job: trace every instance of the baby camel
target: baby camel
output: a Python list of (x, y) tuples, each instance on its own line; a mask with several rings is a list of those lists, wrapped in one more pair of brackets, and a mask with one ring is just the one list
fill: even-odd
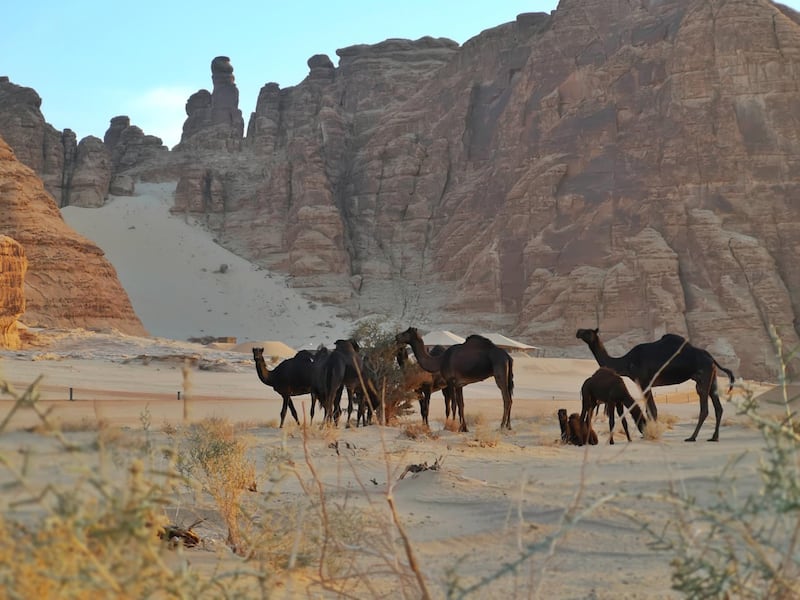
[(567, 409), (561, 408), (557, 412), (559, 422), (561, 430), (561, 438), (563, 443), (581, 446), (585, 444), (594, 445), (598, 444), (598, 438), (596, 433), (592, 428), (590, 423), (587, 424), (581, 421), (579, 413), (572, 413), (567, 417)]
[(601, 367), (583, 383), (581, 390), (582, 402), (581, 423), (590, 424), (593, 412), (599, 409), (599, 404), (605, 404), (605, 412), (608, 417), (610, 432), (610, 444), (614, 444), (613, 434), (614, 430), (614, 414), (615, 410), (621, 418), (624, 431), (629, 442), (631, 441), (627, 421), (624, 415), (625, 407), (629, 410), (640, 432), (644, 433), (645, 418), (641, 410), (628, 391), (622, 378), (610, 369)]

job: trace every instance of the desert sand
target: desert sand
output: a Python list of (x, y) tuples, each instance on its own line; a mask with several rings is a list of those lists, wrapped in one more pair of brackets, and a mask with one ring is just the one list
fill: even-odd
[[(655, 547), (653, 533), (681, 516), (665, 498), (691, 494), (706, 502), (733, 487), (742, 494), (757, 489), (760, 435), (726, 398), (719, 444), (706, 442), (713, 430), (713, 413), (694, 444), (684, 442), (695, 426), (699, 407), (691, 384), (656, 389), (663, 432), (655, 439), (643, 439), (632, 426), (633, 440), (628, 444), (618, 423), (615, 446), (608, 445), (607, 421), (601, 416), (594, 422), (601, 441), (596, 447), (562, 445), (556, 410), (580, 411), (579, 386), (597, 367), (587, 352), (586, 359), (538, 358), (514, 354), (515, 384), (511, 431), (499, 431), (502, 408), (499, 391), (491, 380), (465, 387), (465, 404), (470, 433), (447, 431), (441, 394), (432, 397), (430, 433), (420, 432), (417, 410), (390, 426), (323, 428), (308, 424), (308, 395), (295, 399), (305, 425), (277, 428), (281, 398), (258, 380), (248, 345), (243, 352), (177, 341), (193, 335), (234, 335), (239, 342), (279, 340), (297, 349), (335, 341), (353, 327), (332, 309), (307, 302), (269, 273), (261, 272), (213, 244), (208, 234), (168, 215), (168, 188), (149, 189), (150, 195), (114, 200), (102, 209), (66, 209), (67, 221), (102, 247), (118, 271), (137, 312), (154, 338), (133, 338), (116, 332), (31, 330), (40, 344), (20, 351), (0, 351), (0, 375), (20, 391), (39, 377), (40, 406), (76, 440), (114, 429), (121, 439), (147, 437), (148, 443), (169, 445), (176, 430), (210, 417), (236, 422), (256, 465), (257, 494), (268, 510), (302, 506), (312, 481), (322, 482), (330, 505), (367, 517), (353, 520), (352, 528), (383, 527), (390, 531), (380, 554), (363, 538), (339, 550), (349, 566), (361, 564), (377, 597), (420, 597), (397, 527), (392, 526), (387, 501), (391, 498), (424, 582), (432, 598), (679, 598), (671, 588), (670, 551)], [(25, 463), (32, 488), (71, 484), (85, 469), (108, 469), (111, 477), (122, 476), (125, 464), (145, 451), (131, 442), (109, 467), (97, 451), (61, 452), (30, 409), (15, 414), (0, 440), (0, 451), (15, 468)], [(225, 546), (226, 528), (209, 495), (179, 495), (163, 510), (170, 520), (183, 526), (205, 517), (194, 529), (204, 543), (177, 556), (201, 572), (241, 561)], [(338, 596), (321, 582), (316, 565), (300, 565), (271, 581), (273, 597), (325, 598)], [(0, 501), (6, 514), (29, 515), (13, 503), (32, 491), (1, 488)], [(276, 479), (267, 468), (276, 455), (291, 475)], [(732, 459), (744, 453), (723, 482), (717, 481)], [(0, 395), (0, 418), (6, 417), (12, 402)], [(153, 470), (164, 466), (153, 452), (146, 455)], [(409, 465), (439, 467), (404, 473)], [(230, 265), (226, 273), (214, 273), (222, 263)], [(0, 485), (9, 481), (8, 471), (1, 472)]]
[[(315, 424), (306, 431), (290, 422), (282, 431), (277, 426), (280, 398), (257, 379), (251, 356), (164, 341), (148, 350), (148, 340), (87, 332), (62, 332), (47, 349), (4, 353), (0, 365), (3, 374), (19, 390), (41, 375), (41, 403), (66, 430), (93, 431), (95, 422), (133, 434), (146, 428), (166, 444), (163, 431), (212, 416), (241, 424), (255, 460), (278, 451), (287, 453), (299, 476), (273, 484), (265, 471), (259, 474), (258, 493), (271, 494), (280, 486), (280, 502), (298, 503), (305, 493), (298, 482), (310, 479), (304, 448), (331, 497), (353, 506), (383, 506), (390, 490), (433, 597), (445, 597), (448, 587), (471, 590), (465, 598), (678, 598), (670, 589), (670, 554), (652, 549), (653, 536), (642, 529), (643, 522), (657, 530), (676, 517), (667, 503), (655, 504), (638, 496), (666, 494), (676, 491), (713, 496), (720, 484), (715, 481), (732, 458), (745, 451), (749, 457), (735, 465), (738, 485), (751, 490), (758, 483), (756, 455), (762, 438), (728, 403), (719, 442), (683, 443), (695, 425), (698, 407), (688, 385), (656, 391), (662, 422), (670, 424), (658, 440), (644, 440), (633, 427), (633, 442), (627, 443), (618, 424), (615, 446), (608, 445), (607, 422), (600, 416), (595, 422), (601, 443), (584, 448), (561, 444), (556, 415), (557, 408), (579, 411), (579, 384), (597, 368), (592, 360), (516, 357), (512, 432), (498, 430), (503, 406), (493, 380), (471, 385), (464, 390), (470, 433), (445, 431), (443, 401), (437, 392), (431, 402), (431, 433), (413, 439), (405, 432), (421, 419), (415, 411), (393, 426), (343, 427), (327, 432)], [(54, 456), (49, 436), (27, 430), (39, 420), (29, 411), (18, 414), (1, 440), (4, 453), (20, 447), (31, 449), (38, 484), (68, 481), (72, 456)], [(208, 544), (187, 551), (193, 564), (210, 568), (220, 559), (226, 529), (208, 498), (189, 505), (181, 501), (165, 510), (184, 527), (198, 518), (208, 519), (194, 529)], [(335, 597), (318, 586), (312, 569), (298, 581), (289, 576), (280, 592), (288, 597)], [(406, 466), (438, 463), (440, 468), (402, 475)], [(182, 360), (189, 354), (206, 368), (189, 367), (187, 384)], [(79, 342), (94, 349), (90, 356), (75, 357), (74, 347)], [(700, 434), (703, 441), (713, 431), (713, 415)], [(307, 420), (308, 396), (296, 398)], [(504, 567), (517, 559), (521, 564), (505, 573)], [(89, 463), (99, 459), (93, 455), (80, 455)], [(390, 590), (393, 576), (383, 583)]]

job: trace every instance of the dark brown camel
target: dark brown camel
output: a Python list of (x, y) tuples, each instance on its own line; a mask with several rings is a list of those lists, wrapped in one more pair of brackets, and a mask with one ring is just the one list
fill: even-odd
[(728, 375), (730, 382), (729, 393), (732, 388), (735, 380), (733, 372), (721, 366), (708, 351), (693, 346), (681, 336), (674, 334), (666, 334), (658, 341), (640, 344), (631, 349), (628, 353), (620, 357), (610, 357), (600, 339), (598, 329), (578, 329), (576, 337), (586, 342), (600, 366), (611, 368), (619, 375), (629, 377), (643, 390), (647, 399), (648, 418), (657, 419), (657, 410), (650, 387), (678, 384), (690, 379), (695, 381), (700, 403), (700, 411), (697, 424), (693, 434), (684, 441), (695, 441), (700, 429), (708, 414), (708, 401), (709, 395), (714, 405), (716, 421), (714, 433), (708, 441), (718, 441), (721, 418), (723, 410), (718, 393), (716, 368), (718, 368)]
[(286, 414), (288, 407), (295, 421), (299, 423), (298, 416), (292, 401), (291, 396), (311, 393), (311, 384), (313, 360), (313, 356), (310, 352), (303, 350), (299, 352), (293, 357), (283, 361), (270, 371), (266, 366), (263, 356), (263, 348), (254, 348), (252, 350), (258, 376), (262, 383), (273, 388), (282, 397), (283, 401), (280, 416), (280, 427), (283, 427)]
[(567, 410), (563, 408), (557, 411), (558, 418), (561, 431), (561, 438), (563, 443), (581, 446), (585, 444), (594, 445), (598, 444), (598, 438), (596, 432), (592, 429), (591, 422), (587, 424), (582, 421), (578, 413), (572, 413), (567, 417)]
[[(452, 414), (455, 418), (455, 407), (449, 394), (446, 382), (440, 373), (431, 373), (423, 369), (417, 364), (409, 363), (405, 344), (400, 348), (396, 356), (397, 362), (404, 374), (406, 382), (411, 382), (405, 389), (413, 389), (414, 393), (418, 396), (421, 416), (425, 425), (430, 425), (428, 420), (429, 414), (430, 400), (432, 393), (441, 390), (444, 398), (446, 419), (450, 419)], [(441, 345), (436, 345), (430, 349), (430, 355), (435, 357), (444, 353), (446, 349)]]
[(337, 423), (341, 412), (341, 398), (344, 388), (348, 389), (349, 393), (357, 388), (366, 388), (366, 394), (374, 407), (379, 401), (376, 388), (368, 378), (364, 376), (363, 359), (358, 353), (359, 345), (353, 340), (345, 340), (339, 339), (334, 343), (335, 347), (327, 356), (317, 371), (314, 387), (319, 396), (325, 415), (325, 421)]
[(477, 382), (493, 376), (498, 387), (501, 391), (504, 407), (501, 428), (511, 429), (510, 417), (511, 413), (513, 386), (513, 361), (509, 354), (484, 337), (476, 335), (470, 335), (465, 342), (451, 346), (440, 356), (432, 356), (427, 352), (423, 340), (415, 328), (411, 327), (396, 336), (396, 342), (410, 345), (419, 365), (425, 370), (432, 373), (439, 372), (447, 383), (448, 391), (458, 410), (461, 431), (468, 431), (464, 416), (463, 401), (463, 386)]
[(609, 444), (614, 444), (613, 434), (614, 430), (614, 411), (620, 416), (627, 440), (631, 441), (627, 422), (624, 411), (628, 408), (641, 434), (644, 432), (645, 420), (643, 413), (628, 391), (622, 378), (610, 369), (601, 367), (590, 377), (586, 379), (581, 388), (582, 405), (581, 422), (591, 425), (592, 414), (603, 404), (609, 421), (610, 437)]

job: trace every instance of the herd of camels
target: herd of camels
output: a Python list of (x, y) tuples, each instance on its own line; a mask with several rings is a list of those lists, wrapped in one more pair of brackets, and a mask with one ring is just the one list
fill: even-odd
[[(598, 329), (578, 329), (575, 336), (587, 344), (600, 368), (581, 385), (582, 412), (567, 416), (565, 410), (558, 411), (563, 440), (580, 445), (598, 443), (591, 425), (592, 416), (603, 404), (612, 434), (609, 441), (613, 445), (614, 413), (620, 416), (627, 439), (631, 440), (625, 415), (628, 411), (642, 433), (647, 419), (657, 420), (657, 409), (651, 388), (694, 380), (701, 410), (694, 432), (685, 441), (694, 442), (708, 414), (708, 398), (712, 401), (716, 419), (714, 432), (709, 441), (718, 441), (722, 409), (717, 386), (717, 368), (728, 375), (731, 390), (735, 381), (733, 372), (720, 365), (708, 351), (691, 345), (685, 338), (675, 334), (666, 334), (656, 341), (637, 345), (624, 355), (616, 357), (609, 355), (600, 338)], [(322, 346), (315, 351), (301, 350), (269, 371), (264, 360), (262, 348), (252, 348), (259, 379), (283, 398), (279, 425), (283, 427), (287, 411), (299, 423), (292, 396), (311, 394), (310, 418), (313, 422), (316, 402), (321, 405), (326, 422), (337, 423), (341, 413), (340, 402), (344, 389), (348, 392), (347, 424), (353, 411), (357, 407), (357, 424), (367, 424), (381, 406), (377, 386), (367, 375), (358, 343), (353, 339), (336, 341), (332, 350)], [(467, 431), (464, 410), (463, 387), (493, 377), (502, 395), (503, 409), (501, 428), (510, 429), (513, 388), (513, 360), (508, 353), (483, 336), (471, 335), (462, 343), (445, 348), (438, 346), (428, 351), (417, 329), (411, 327), (395, 336), (398, 363), (403, 366), (406, 359), (406, 346), (410, 346), (419, 367), (427, 376), (413, 385), (420, 402), (420, 413), (427, 426), (430, 395), (437, 390), (443, 393), (447, 418), (458, 416), (460, 431)], [(627, 390), (622, 376), (630, 378), (643, 390), (646, 400), (646, 417)]]

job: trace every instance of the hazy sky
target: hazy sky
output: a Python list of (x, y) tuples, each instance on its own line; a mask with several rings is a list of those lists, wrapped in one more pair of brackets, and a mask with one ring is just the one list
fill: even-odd
[[(0, 75), (8, 75), (13, 83), (34, 88), (42, 98), (42, 111), (46, 120), (58, 129), (72, 128), (80, 139), (90, 134), (102, 138), (112, 117), (125, 114), (148, 134), (160, 136), (169, 147), (179, 141), (188, 96), (200, 89), (212, 89), (210, 62), (217, 55), (229, 55), (240, 94), (240, 106), (247, 124), (262, 85), (273, 80), (283, 88), (297, 84), (308, 74), (307, 59), (314, 54), (327, 54), (337, 66), (336, 49), (356, 44), (375, 43), (390, 38), (446, 37), (462, 43), (486, 29), (515, 19), (517, 13), (555, 10), (558, 0), (408, 0), (393, 2), (376, 0), (318, 1), (230, 0), (213, 4), (202, 0), (138, 0), (127, 4), (105, 0), (25, 0), (6, 3), (0, 35)], [(785, 3), (800, 9), (800, 1)]]

